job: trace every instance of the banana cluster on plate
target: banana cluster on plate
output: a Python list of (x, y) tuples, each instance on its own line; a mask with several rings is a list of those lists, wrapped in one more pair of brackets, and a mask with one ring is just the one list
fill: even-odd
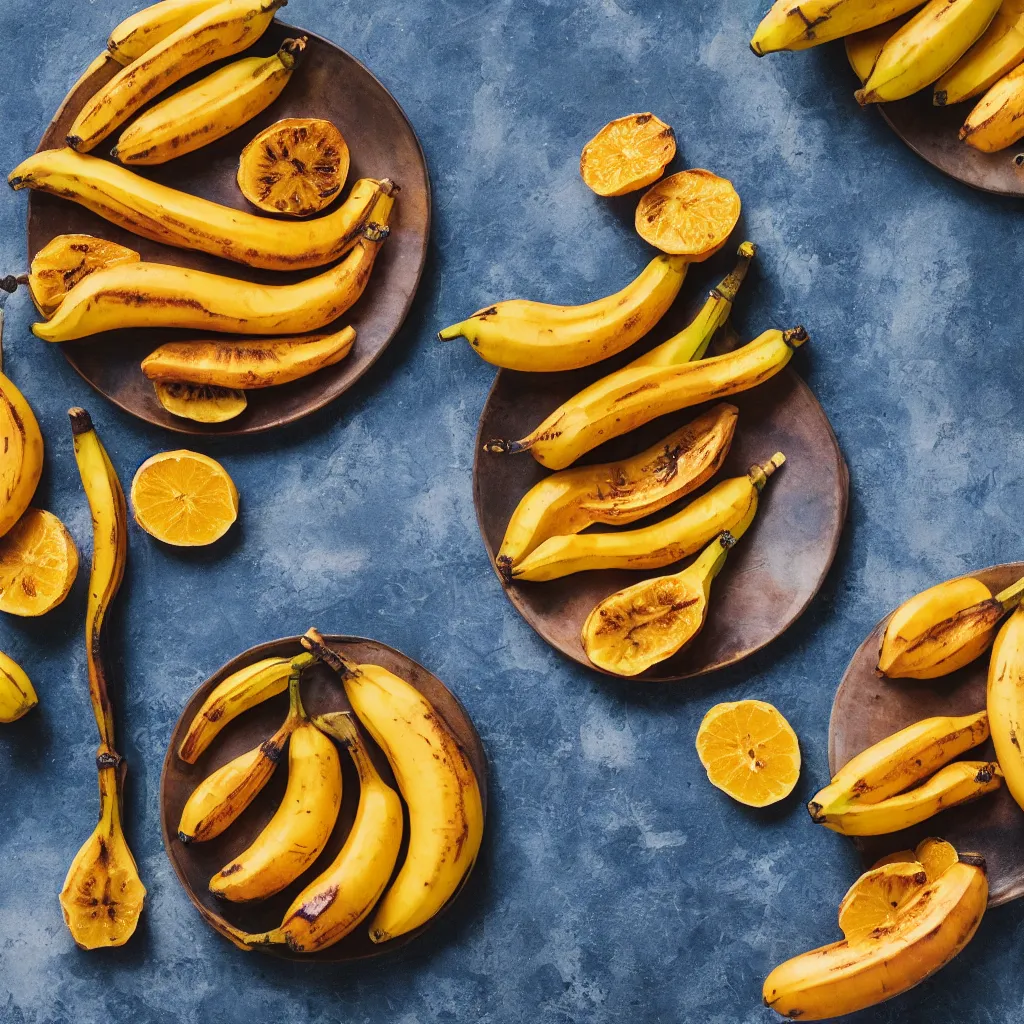
[[(484, 814), (480, 787), (472, 765), (451, 731), (419, 690), (379, 665), (353, 663), (311, 629), (302, 640), (309, 653), (292, 658), (268, 658), (233, 673), (213, 689), (195, 716), (178, 749), (180, 759), (194, 764), (230, 720), (288, 688), (290, 709), (280, 728), (270, 738), (218, 768), (193, 790), (182, 811), (177, 833), (182, 843), (204, 842), (224, 833), (267, 784), (288, 745), (288, 783), (278, 809), (250, 845), (211, 877), (208, 889), (223, 900), (242, 903), (263, 900), (285, 889), (317, 861), (331, 837), (342, 804), (342, 773), (335, 742), (351, 756), (361, 787), (355, 820), (336, 858), (297, 894), (278, 927), (261, 934), (245, 933), (221, 921), (217, 925), (244, 947), (286, 944), (295, 952), (311, 953), (331, 946), (347, 936), (370, 915), (369, 937), (379, 944), (417, 929), (434, 917), (460, 887), (475, 861), (483, 836)], [(341, 711), (308, 718), (300, 696), (300, 675), (317, 659), (339, 673), (354, 714), (388, 759), (409, 812), (408, 852), (395, 875), (404, 833), (402, 799), (379, 775), (353, 716)]]

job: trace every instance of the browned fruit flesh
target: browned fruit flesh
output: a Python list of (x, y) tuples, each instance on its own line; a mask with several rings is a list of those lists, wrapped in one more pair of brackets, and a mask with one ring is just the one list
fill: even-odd
[(600, 196), (619, 196), (645, 187), (658, 179), (677, 151), (673, 129), (650, 112), (629, 115), (612, 121), (606, 125), (584, 147), (580, 162), (580, 173), (586, 185)]
[(96, 270), (141, 261), (140, 254), (116, 243), (85, 234), (58, 235), (37, 253), (31, 264), (29, 282), (31, 296), (40, 313), (48, 319), (54, 315), (67, 293), (83, 279)]

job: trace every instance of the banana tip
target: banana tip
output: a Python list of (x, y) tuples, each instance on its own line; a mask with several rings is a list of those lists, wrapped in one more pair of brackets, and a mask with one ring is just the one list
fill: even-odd
[(500, 579), (504, 586), (509, 586), (513, 581), (513, 574), (512, 559), (506, 555), (499, 555), (496, 560), (496, 568)]
[(807, 805), (808, 812), (812, 820), (816, 823), (821, 823), (823, 819), (822, 812), (823, 809), (821, 804), (812, 800)]
[(178, 835), (179, 840), (182, 844), (189, 845), (192, 841), (193, 837), (179, 830)]
[(765, 53), (753, 39), (749, 45), (750, 49), (755, 56), (759, 57), (763, 57)]
[(83, 434), (93, 429), (93, 425), (90, 414), (85, 410), (79, 407), (69, 409), (68, 413), (71, 424), (72, 433), (76, 436)]
[(76, 135), (67, 135), (65, 141), (68, 147), (76, 151), (78, 151), (83, 142), (82, 138)]
[(804, 326), (800, 325), (783, 332), (783, 339), (785, 343), (794, 348), (798, 347), (805, 343), (809, 340), (809, 336)]
[(483, 444), (483, 450), (488, 453), (493, 454), (513, 454), (527, 450), (529, 446), (518, 441), (496, 438), (488, 441)]
[(947, 94), (946, 90), (936, 90), (933, 95), (933, 106), (945, 106), (947, 102)]
[(863, 107), (872, 102), (870, 96), (865, 89), (860, 89), (854, 92), (854, 97), (858, 104)]

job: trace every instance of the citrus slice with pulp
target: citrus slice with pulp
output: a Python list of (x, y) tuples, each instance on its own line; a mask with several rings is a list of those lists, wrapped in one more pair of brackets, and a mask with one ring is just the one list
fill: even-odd
[(635, 217), (635, 227), (641, 237), (667, 254), (688, 255), (695, 263), (708, 258), (724, 245), (739, 219), (741, 204), (740, 198), (731, 182), (708, 171), (697, 169), (680, 172), (663, 179), (646, 192), (639, 202)]
[(839, 926), (848, 942), (855, 942), (870, 935), (875, 929), (888, 927), (894, 924), (902, 908), (929, 881), (924, 866), (916, 861), (890, 863), (872, 869), (860, 876), (841, 901), (839, 909)]
[(583, 148), (580, 163), (580, 173), (586, 185), (600, 196), (619, 196), (645, 187), (658, 179), (677, 151), (673, 129), (650, 112), (626, 116), (612, 121), (603, 127)]
[(63, 602), (73, 584), (78, 571), (78, 552), (73, 538), (59, 519), (47, 511), (29, 508), (7, 534), (0, 538), (0, 611), (24, 617), (41, 616)]

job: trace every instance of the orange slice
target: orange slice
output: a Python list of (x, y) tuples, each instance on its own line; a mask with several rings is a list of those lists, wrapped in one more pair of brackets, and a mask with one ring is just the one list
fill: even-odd
[(201, 546), (213, 543), (225, 534), (237, 518), (239, 501), (236, 487), (228, 474), (218, 462), (204, 455), (185, 450), (155, 454), (139, 468), (132, 483), (131, 498), (135, 518), (140, 527), (159, 540), (175, 546)]
[(59, 518), (46, 511), (29, 508), (10, 531), (0, 539), (0, 611), (19, 616), (32, 617), (43, 615), (60, 604), (70, 591), (78, 571), (78, 552), (73, 539)]
[(929, 837), (921, 841), (916, 848), (917, 858), (923, 866), (929, 882), (935, 881), (948, 868), (959, 861), (958, 853), (951, 844), (938, 838)]
[(844, 897), (839, 908), (839, 926), (848, 942), (855, 942), (868, 936), (877, 929), (893, 926), (904, 905), (929, 881), (922, 863), (911, 861), (907, 862), (895, 862), (869, 870), (856, 881)]
[(673, 129), (650, 112), (631, 115), (614, 120), (607, 124), (583, 148), (580, 163), (580, 173), (586, 185), (600, 196), (619, 196), (645, 187), (658, 179), (677, 151)]
[(30, 266), (29, 288), (32, 299), (40, 313), (47, 319), (53, 316), (69, 291), (78, 283), (96, 270), (142, 261), (139, 253), (113, 242), (92, 236), (80, 234), (59, 235), (36, 254)]
[(801, 760), (797, 736), (782, 714), (770, 704), (756, 699), (715, 705), (705, 716), (696, 736), (697, 751), (711, 783), (741, 803), (754, 807), (763, 807), (784, 799), (793, 789), (799, 777)]
[(666, 253), (686, 255), (697, 263), (709, 257), (724, 245), (738, 220), (741, 208), (740, 198), (731, 182), (708, 171), (699, 169), (683, 171), (665, 178), (646, 192), (638, 204), (635, 219), (636, 230), (642, 238)]
[(918, 861), (915, 851), (911, 849), (906, 849), (891, 853), (880, 858), (872, 865), (872, 869), (880, 868), (889, 865), (897, 863), (914, 863)]

